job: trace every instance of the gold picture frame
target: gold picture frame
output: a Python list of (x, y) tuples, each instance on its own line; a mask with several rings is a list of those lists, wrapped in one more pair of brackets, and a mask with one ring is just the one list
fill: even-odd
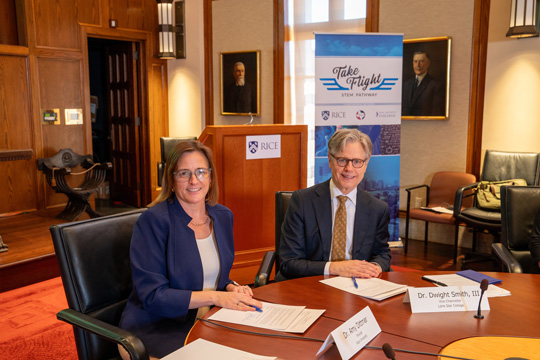
[[(226, 52), (220, 53), (220, 84), (221, 114), (224, 115), (249, 116), (249, 115), (260, 116), (260, 50), (253, 51), (233, 52)], [(244, 76), (243, 83), (240, 78), (243, 71)]]
[[(403, 49), (403, 64), (402, 113), (402, 120), (444, 120), (449, 118), (450, 71), (451, 47), (451, 37), (434, 37), (430, 38), (410, 39), (404, 40)], [(421, 62), (426, 56), (429, 60), (427, 75), (419, 75), (423, 80), (415, 86), (416, 76), (422, 69)], [(416, 55), (416, 65), (414, 64)]]

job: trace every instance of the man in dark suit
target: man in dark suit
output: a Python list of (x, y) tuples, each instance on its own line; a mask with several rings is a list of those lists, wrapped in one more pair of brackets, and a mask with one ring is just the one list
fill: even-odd
[(234, 66), (233, 74), (235, 81), (229, 84), (225, 90), (224, 88), (224, 97), (223, 112), (240, 113), (247, 113), (251, 112), (255, 113), (252, 108), (252, 94), (250, 85), (245, 80), (245, 65), (241, 62), (237, 62)]
[(330, 139), (328, 143), (329, 164), (332, 174), (331, 180), (293, 192), (282, 227), (282, 233), (279, 252), (281, 263), (277, 279), (290, 278), (319, 275), (337, 275), (364, 278), (377, 277), (381, 272), (390, 270), (390, 252), (388, 241), (389, 210), (387, 204), (359, 188), (367, 167), (372, 150), (372, 143), (368, 136), (355, 129), (339, 129)]
[(426, 52), (422, 51), (416, 51), (413, 56), (413, 69), (416, 76), (404, 82), (402, 92), (402, 116), (445, 116), (445, 90), (442, 83), (428, 74), (430, 64), (430, 60)]

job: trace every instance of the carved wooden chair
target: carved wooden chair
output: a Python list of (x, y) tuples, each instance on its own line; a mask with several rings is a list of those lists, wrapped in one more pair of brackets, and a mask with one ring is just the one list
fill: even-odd
[[(93, 218), (102, 216), (92, 208), (89, 202), (89, 198), (99, 187), (105, 179), (108, 170), (112, 170), (112, 165), (110, 162), (104, 163), (94, 163), (92, 159), (92, 155), (80, 155), (69, 149), (62, 149), (55, 155), (49, 158), (40, 158), (37, 160), (38, 168), (46, 175), (46, 179), (49, 185), (58, 193), (62, 193), (68, 196), (68, 202), (65, 208), (57, 217), (57, 218), (69, 221), (75, 220), (81, 213), (86, 212)], [(84, 175), (84, 181), (75, 187), (71, 186), (68, 182), (67, 177), (76, 175)], [(86, 169), (78, 173), (73, 173), (71, 169), (79, 165)]]

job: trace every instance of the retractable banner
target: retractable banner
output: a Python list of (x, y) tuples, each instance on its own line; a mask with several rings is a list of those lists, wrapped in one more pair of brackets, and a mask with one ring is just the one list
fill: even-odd
[(391, 241), (399, 241), (399, 191), (400, 157), (401, 101), (402, 77), (403, 35), (371, 33), (355, 34), (326, 34), (316, 33), (315, 39), (315, 183), (323, 182), (331, 177), (327, 151), (327, 142), (336, 130), (342, 128), (356, 128), (369, 136), (373, 144), (373, 152), (361, 186), (376, 197), (388, 203), (391, 217), (389, 229)]

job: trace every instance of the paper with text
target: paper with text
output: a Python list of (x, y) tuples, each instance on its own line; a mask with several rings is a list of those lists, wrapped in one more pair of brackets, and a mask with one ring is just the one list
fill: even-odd
[(356, 279), (358, 288), (355, 287), (351, 277), (341, 277), (339, 276), (319, 281), (322, 283), (339, 289), (357, 295), (370, 299), (380, 301), (393, 296), (406, 292), (407, 288), (407, 285), (398, 284), (377, 278), (363, 279)]
[(220, 321), (238, 324), (287, 332), (303, 333), (323, 314), (325, 310), (321, 310), (305, 309), (305, 306), (291, 306), (262, 302), (263, 306), (262, 308), (263, 312), (242, 311), (227, 309), (221, 309), (208, 318), (211, 320)]

